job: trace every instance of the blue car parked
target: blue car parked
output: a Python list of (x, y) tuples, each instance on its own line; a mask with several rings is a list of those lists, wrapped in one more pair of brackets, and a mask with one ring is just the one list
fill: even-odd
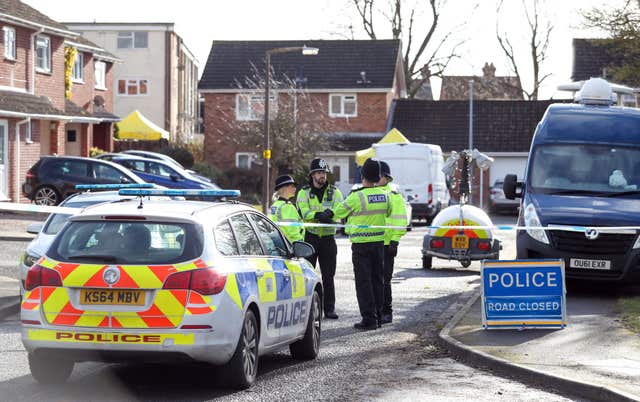
[(186, 170), (180, 168), (174, 164), (159, 160), (125, 155), (118, 157), (113, 157), (111, 161), (121, 165), (129, 169), (145, 181), (145, 182), (152, 183), (174, 189), (221, 189), (213, 183), (202, 180), (196, 177)]

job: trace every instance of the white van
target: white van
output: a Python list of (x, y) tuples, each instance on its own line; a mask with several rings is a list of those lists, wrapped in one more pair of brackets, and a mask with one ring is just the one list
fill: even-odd
[(431, 144), (415, 143), (400, 144), (396, 143), (389, 144), (373, 144), (376, 158), (387, 162), (390, 166), (394, 182), (411, 205), (413, 219), (424, 219), (429, 223), (440, 210), (448, 205), (450, 197), (444, 173), (442, 171), (444, 160), (440, 146)]

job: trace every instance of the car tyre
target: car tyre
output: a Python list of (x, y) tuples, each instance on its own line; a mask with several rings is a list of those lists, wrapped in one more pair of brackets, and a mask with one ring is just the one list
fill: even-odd
[(246, 389), (252, 386), (256, 379), (258, 368), (258, 356), (259, 336), (257, 320), (252, 310), (247, 310), (242, 326), (241, 333), (234, 353), (231, 359), (225, 367), (227, 375), (228, 384), (237, 389)]
[(59, 204), (61, 201), (61, 197), (57, 190), (50, 186), (40, 186), (34, 193), (33, 202), (38, 205), (54, 206)]
[(322, 318), (320, 298), (318, 291), (314, 291), (309, 317), (304, 337), (289, 346), (290, 351), (293, 358), (299, 360), (311, 360), (316, 358), (319, 352), (320, 345), (321, 325)]
[(35, 380), (42, 384), (60, 384), (65, 382), (70, 376), (73, 370), (74, 362), (70, 360), (60, 359), (54, 359), (41, 355), (37, 355), (30, 353), (28, 356), (28, 360), (31, 373)]
[(422, 259), (422, 268), (426, 270), (428, 270), (432, 268), (432, 258), (434, 257), (428, 256), (423, 256)]

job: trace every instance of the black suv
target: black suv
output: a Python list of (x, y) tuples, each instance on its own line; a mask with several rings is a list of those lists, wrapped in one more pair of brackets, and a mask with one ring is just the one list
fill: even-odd
[(44, 156), (28, 170), (25, 181), (22, 186), (23, 193), (33, 202), (40, 205), (57, 205), (68, 196), (76, 192), (75, 185), (80, 184), (110, 184), (145, 183), (142, 179), (124, 167), (111, 162), (89, 158), (64, 156)]

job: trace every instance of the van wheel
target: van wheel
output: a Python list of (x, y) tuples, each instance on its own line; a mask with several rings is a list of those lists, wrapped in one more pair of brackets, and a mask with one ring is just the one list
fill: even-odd
[(229, 384), (236, 389), (246, 389), (252, 386), (256, 379), (258, 366), (258, 356), (259, 334), (256, 318), (252, 310), (248, 310), (245, 316), (237, 346), (231, 359), (226, 365), (227, 379)]
[(461, 263), (462, 267), (466, 268), (470, 266), (471, 264), (471, 260), (462, 260)]
[(293, 358), (299, 360), (311, 360), (316, 358), (319, 352), (320, 342), (322, 316), (320, 306), (320, 298), (318, 292), (314, 291), (309, 317), (304, 337), (289, 346), (290, 351)]
[(53, 187), (49, 186), (43, 186), (38, 188), (34, 194), (34, 203), (38, 205), (54, 206), (60, 204), (61, 198), (57, 191)]
[(423, 256), (422, 259), (422, 268), (426, 270), (428, 270), (432, 268), (432, 257), (428, 256)]
[(41, 384), (60, 384), (65, 382), (71, 374), (74, 366), (74, 362), (70, 360), (60, 359), (52, 359), (41, 355), (37, 355), (30, 353), (28, 356), (29, 365), (32, 376)]

